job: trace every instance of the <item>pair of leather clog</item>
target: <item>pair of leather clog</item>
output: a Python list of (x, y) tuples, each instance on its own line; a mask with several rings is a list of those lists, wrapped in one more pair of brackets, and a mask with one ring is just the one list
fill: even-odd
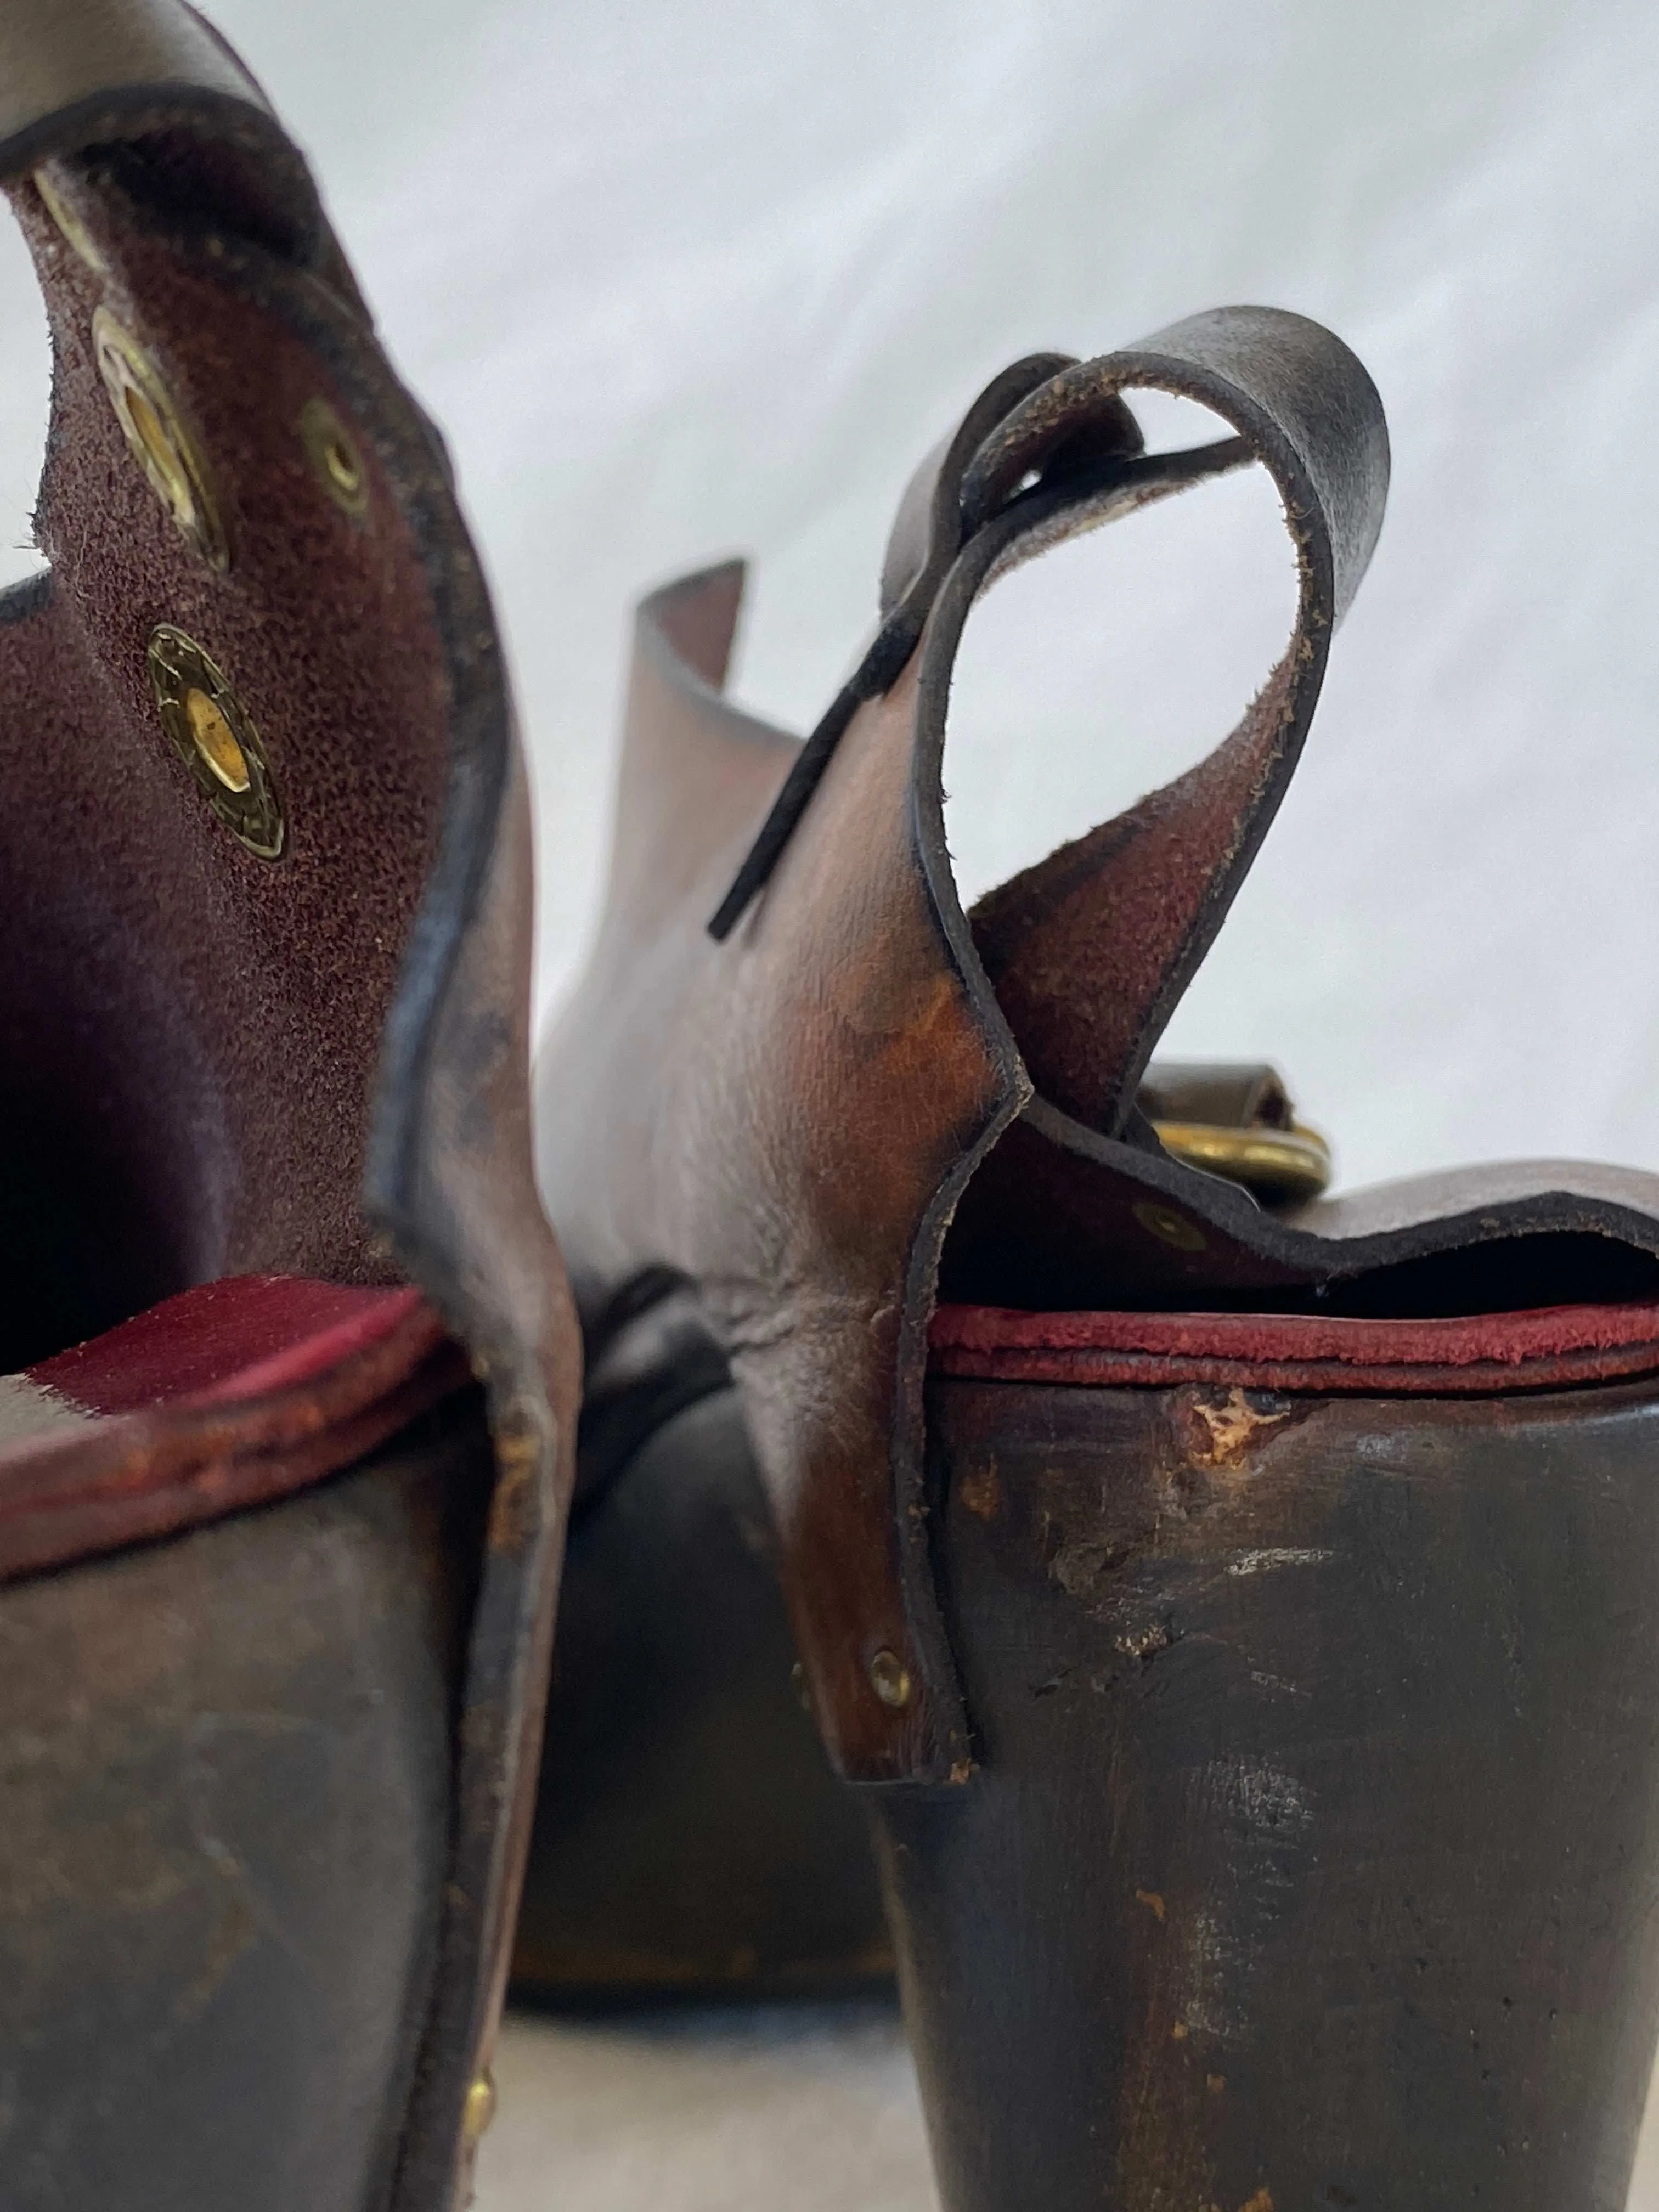
[[(870, 650), (804, 744), (723, 699), (742, 575), (722, 567), (658, 592), (640, 614), (608, 905), (586, 975), (529, 1083), (529, 816), (500, 644), (439, 437), (392, 374), (302, 161), (223, 42), (180, 0), (0, 0), (0, 151), (51, 315), (55, 386), (38, 534), (50, 568), (0, 600), (5, 667), (0, 1351), (0, 2206), (6, 2212), (447, 2212), (465, 2200), (508, 1964), (527, 1991), (809, 1990), (898, 1972), (947, 2212), (1621, 2210), (1659, 2018), (1654, 1878), (1659, 1795), (1659, 1179), (1597, 1168), (1479, 1170), (1336, 1199), (1272, 1071), (1160, 1066), (1150, 1058), (1277, 810), (1382, 516), (1389, 447), (1376, 391), (1339, 340), (1292, 314), (1226, 309), (1096, 362), (1034, 356), (994, 380), (903, 496)], [(953, 657), (977, 595), (1047, 546), (1225, 471), (1259, 464), (1278, 486), (1300, 569), (1294, 634), (1261, 694), (1208, 761), (963, 912), (945, 842), (939, 773)], [(1143, 390), (1200, 401), (1228, 434), (1196, 451), (1147, 453), (1132, 401)], [(545, 1763), (537, 1767), (568, 1517), (569, 1541)]]

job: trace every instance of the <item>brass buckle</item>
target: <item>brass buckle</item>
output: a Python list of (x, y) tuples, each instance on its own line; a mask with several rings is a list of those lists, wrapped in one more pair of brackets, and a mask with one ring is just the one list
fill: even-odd
[(1151, 1125), (1167, 1153), (1182, 1164), (1243, 1186), (1265, 1206), (1289, 1206), (1317, 1197), (1329, 1186), (1333, 1173), (1333, 1158), (1328, 1141), (1315, 1130), (1297, 1122), (1285, 1130), (1259, 1123), (1240, 1128), (1195, 1122), (1154, 1120)]

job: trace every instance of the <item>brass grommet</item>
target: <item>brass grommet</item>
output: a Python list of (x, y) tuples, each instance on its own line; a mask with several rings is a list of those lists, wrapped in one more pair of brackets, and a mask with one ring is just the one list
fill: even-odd
[(1206, 1249), (1206, 1237), (1195, 1224), (1175, 1208), (1152, 1201), (1135, 1202), (1131, 1210), (1134, 1219), (1154, 1237), (1177, 1250), (1192, 1254)]
[(229, 566), (228, 542), (210, 487), (205, 462), (186, 430), (155, 363), (106, 307), (100, 307), (94, 317), (93, 336), (99, 368), (129, 447), (179, 530), (211, 568), (222, 573)]
[(257, 729), (221, 669), (198, 643), (171, 624), (161, 624), (153, 632), (147, 652), (147, 671), (165, 732), (214, 811), (247, 849), (263, 860), (276, 860), (283, 853), (286, 835), (283, 813)]
[(486, 2072), (477, 2076), (469, 2087), (463, 2112), (463, 2133), (467, 2148), (475, 2148), (494, 2118), (496, 2106), (496, 2093), (491, 2076)]
[(368, 473), (358, 447), (336, 410), (319, 397), (307, 401), (301, 415), (301, 434), (308, 455), (331, 499), (345, 513), (356, 520), (366, 512), (368, 501)]
[(883, 1704), (893, 1709), (902, 1709), (909, 1703), (912, 1686), (909, 1674), (896, 1653), (884, 1647), (874, 1654), (869, 1663), (869, 1677), (877, 1695)]
[(101, 276), (108, 273), (108, 264), (82, 221), (44, 167), (33, 172), (33, 185), (52, 220), (67, 244), (89, 270)]

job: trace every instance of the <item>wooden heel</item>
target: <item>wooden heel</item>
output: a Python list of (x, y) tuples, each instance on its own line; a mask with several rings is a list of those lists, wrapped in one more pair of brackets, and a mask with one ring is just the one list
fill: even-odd
[(8, 1764), (0, 1839), (0, 2036), (8, 2095), (0, 2200), (12, 2212), (94, 2203), (107, 2212), (359, 2212), (387, 2201), (431, 1992), (456, 1796), (452, 1739), (494, 1465), (482, 1421), (471, 1401), (465, 1414), (428, 1418), (356, 1469), (275, 1504), (0, 1588), (0, 1734)]
[(949, 1381), (933, 1386), (931, 1425), (952, 1634), (980, 1729), (980, 1770), (966, 1790), (873, 1792), (907, 2002), (949, 2212), (1212, 2207), (1622, 2212), (1659, 2017), (1659, 1926), (1651, 1906), (1659, 1845), (1659, 1398), (1651, 1382), (1593, 1393), (1509, 1399), (1337, 1401), (1213, 1389), (1118, 1391)]
[(832, 1775), (797, 1689), (794, 1642), (780, 1589), (768, 1509), (735, 1392), (727, 1387), (669, 1419), (576, 1519), (568, 1547), (538, 1803), (514, 1953), (517, 1995), (566, 2001), (680, 1992), (776, 1996), (859, 1987), (890, 1980), (893, 1963), (866, 1831), (856, 1801)]

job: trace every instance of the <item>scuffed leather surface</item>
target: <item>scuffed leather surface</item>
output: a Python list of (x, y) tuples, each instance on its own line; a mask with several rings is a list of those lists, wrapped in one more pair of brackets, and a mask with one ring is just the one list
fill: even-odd
[(448, 1716), (465, 1676), (465, 1623), (493, 1470), (480, 1424), (428, 1425), (343, 1479), (282, 1504), (9, 1588), (0, 1597), (0, 1728), (6, 1817), (0, 1823), (0, 2207), (19, 2212), (367, 2212), (390, 2201), (422, 2022), (430, 2001), (455, 1794)]
[(1659, 2020), (1659, 1922), (1652, 1910), (1659, 1778), (1651, 1686), (1659, 1654), (1654, 1385), (1459, 1402), (1334, 1401), (1217, 1390), (1083, 1390), (945, 1380), (933, 1387), (931, 1436), (953, 1640), (980, 1731), (981, 1768), (968, 1790), (875, 1792), (907, 2008), (948, 2212), (1009, 2212), (1013, 2206), (1504, 2207), (1504, 2212), (1622, 2212)]
[[(756, 917), (724, 948), (708, 939), (703, 926), (788, 757), (786, 739), (728, 715), (713, 693), (683, 681), (647, 610), (633, 685), (617, 859), (618, 899), (584, 990), (549, 1046), (544, 1109), (549, 1199), (590, 1312), (641, 1270), (662, 1262), (699, 1278), (703, 1304), (738, 1378), (783, 1535), (784, 1574), (820, 1714), (837, 1713), (838, 1752), (849, 1770), (899, 1772), (937, 1763), (942, 1742), (923, 1693), (896, 1728), (868, 1687), (864, 1671), (877, 1649), (913, 1649), (901, 1588), (887, 1456), (908, 1229), (995, 1106), (994, 1076), (963, 995), (942, 970), (938, 940), (908, 851), (906, 714), (912, 680), (854, 718)], [(817, 881), (833, 902), (850, 852), (852, 931), (830, 927), (815, 901), (785, 902), (784, 884)], [(710, 864), (693, 840), (724, 799), (740, 826)], [(635, 884), (650, 909), (678, 903), (660, 932), (635, 932), (628, 901)], [(866, 1114), (912, 1136), (921, 1164), (896, 1143), (868, 1148)], [(814, 1151), (821, 1218), (799, 1208), (797, 1179)], [(910, 1105), (925, 1082), (938, 1126), (915, 1121)], [(817, 1017), (792, 1027), (777, 1016), (792, 1000)]]
[[(945, 1224), (969, 1176), (1032, 1089), (956, 898), (944, 846), (939, 775), (949, 670), (972, 599), (994, 569), (1035, 547), (1248, 457), (1236, 440), (1205, 457), (1146, 460), (1124, 450), (1121, 391), (1141, 381), (1205, 398), (1265, 453), (1297, 508), (1305, 569), (1302, 624), (1270, 705), (1254, 711), (1193, 810), (1213, 850), (1173, 898), (1159, 969), (1195, 955), (1271, 811), (1310, 714), (1330, 623), (1376, 529), (1385, 449), (1375, 396), (1352, 356), (1310, 324), (1239, 310), (1239, 326), (1201, 318), (1133, 352), (1010, 390), (1012, 433), (954, 453), (958, 483), (933, 488), (932, 512), (957, 499), (970, 536), (943, 562), (921, 641), (882, 694), (859, 705), (815, 770), (815, 788), (763, 892), (723, 946), (702, 932), (796, 757), (787, 738), (727, 709), (717, 696), (733, 611), (730, 570), (671, 590), (642, 611), (628, 720), (611, 893), (592, 969), (548, 1054), (544, 1175), (585, 1310), (594, 1322), (635, 1278), (662, 1269), (694, 1281), (713, 1331), (731, 1356), (782, 1536), (784, 1574), (819, 1717), (844, 1772), (866, 1779), (966, 1772), (968, 1741), (933, 1595), (920, 1478), (925, 1329)], [(868, 1669), (884, 1648), (902, 1658), (913, 1691), (901, 1711), (879, 1703)], [(1212, 341), (1230, 365), (1243, 346), (1255, 365), (1243, 383), (1200, 363)], [(1334, 525), (1315, 500), (1320, 485), (1360, 505)], [(1255, 809), (1248, 835), (1224, 813), (1245, 794)], [(1266, 422), (1255, 380), (1276, 388), (1280, 411)], [(705, 639), (695, 662), (674, 645), (689, 628)]]
[[(803, 751), (718, 697), (735, 605), (730, 568), (670, 587), (641, 611), (610, 899), (592, 968), (550, 1050), (544, 1105), (545, 1179), (602, 1368), (617, 1310), (636, 1333), (640, 1285), (696, 1305), (738, 1381), (782, 1538), (785, 1579), (818, 1713), (844, 1773), (866, 1780), (965, 1774), (969, 1742), (935, 1607), (921, 1467), (925, 1328), (935, 1295), (981, 1305), (1276, 1308), (1407, 1316), (1654, 1294), (1659, 1183), (1597, 1170), (1482, 1174), (1266, 1214), (1244, 1191), (1168, 1158), (1133, 1105), (1150, 1053), (1258, 849), (1305, 738), (1334, 625), (1355, 590), (1381, 520), (1388, 444), (1376, 392), (1345, 349), (1301, 319), (1244, 308), (1192, 319), (1130, 352), (1030, 379), (1018, 364), (971, 452), (951, 440), (908, 494), (888, 568), (886, 622), (856, 676)], [(1300, 566), (1297, 625), (1285, 655), (1232, 736), (1202, 765), (962, 914), (942, 833), (940, 775), (951, 666), (973, 599), (1000, 572), (1061, 538), (1255, 457), (1278, 483)], [(1122, 421), (1137, 384), (1200, 400), (1235, 434), (1188, 454), (1146, 455)], [(916, 647), (896, 675), (884, 661), (918, 579), (933, 594)], [(898, 1713), (876, 1702), (868, 1669), (880, 1649), (900, 1656), (914, 1692)], [(699, 932), (728, 885), (718, 926), (742, 914), (722, 945)]]

